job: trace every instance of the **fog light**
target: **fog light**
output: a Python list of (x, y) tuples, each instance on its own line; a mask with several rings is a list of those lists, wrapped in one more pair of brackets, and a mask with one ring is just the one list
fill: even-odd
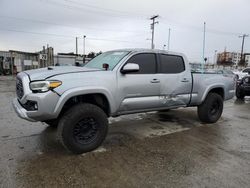
[(38, 105), (36, 101), (34, 101), (28, 100), (25, 104), (21, 105), (28, 111), (34, 111), (38, 110)]

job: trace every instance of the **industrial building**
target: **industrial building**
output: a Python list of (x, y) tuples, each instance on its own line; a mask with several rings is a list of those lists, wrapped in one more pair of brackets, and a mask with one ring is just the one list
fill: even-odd
[(5, 74), (3, 75), (10, 74), (15, 74), (22, 71), (27, 70), (45, 67), (54, 65), (53, 51), (53, 47), (46, 47), (48, 48), (43, 47), (43, 50), (42, 50), (38, 52), (28, 52), (12, 50), (6, 51), (0, 51), (0, 74)]
[(0, 74), (10, 74), (20, 72), (26, 70), (37, 68), (39, 67), (39, 63), (38, 65), (39, 59), (39, 54), (37, 53), (26, 52), (11, 50), (9, 51), (0, 51)]

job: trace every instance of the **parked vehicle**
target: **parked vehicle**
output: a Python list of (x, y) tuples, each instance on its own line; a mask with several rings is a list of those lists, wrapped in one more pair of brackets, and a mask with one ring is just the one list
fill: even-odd
[(244, 99), (245, 96), (250, 96), (250, 68), (247, 68), (243, 70), (243, 73), (246, 73), (247, 75), (237, 81), (236, 92), (236, 97), (239, 99)]
[(103, 141), (108, 131), (108, 117), (114, 117), (126, 114), (151, 111), (156, 111), (176, 108), (198, 106), (198, 116), (201, 121), (207, 123), (215, 123), (221, 116), (223, 109), (223, 101), (230, 99), (234, 96), (235, 90), (235, 83), (233, 78), (219, 74), (191, 73), (189, 65), (186, 56), (180, 53), (172, 53), (160, 50), (134, 49), (108, 51), (91, 60), (85, 67), (51, 67), (35, 70), (30, 70), (17, 74), (17, 98), (13, 100), (14, 109), (21, 118), (31, 121), (41, 121), (53, 126), (58, 126), (58, 138), (66, 148), (72, 152), (77, 154), (93, 150), (99, 146)]
[(237, 70), (239, 71), (235, 71), (233, 72), (237, 77), (238, 79), (242, 79), (244, 76), (248, 75), (247, 71), (245, 70), (250, 69), (248, 68), (250, 67), (246, 68), (241, 71)]
[(222, 74), (227, 77), (230, 77), (235, 79), (235, 81), (238, 80), (238, 76), (232, 71), (231, 70), (217, 69), (208, 69), (204, 71), (207, 73), (211, 73)]
[(220, 74), (224, 74), (222, 75), (227, 76), (233, 78), (236, 82), (239, 78), (238, 75), (236, 75), (233, 71), (229, 70), (217, 70), (216, 73)]

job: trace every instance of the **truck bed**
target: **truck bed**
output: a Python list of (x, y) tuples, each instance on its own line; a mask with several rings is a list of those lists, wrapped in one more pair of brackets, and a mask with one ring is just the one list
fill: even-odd
[(197, 105), (199, 105), (204, 99), (207, 94), (211, 89), (220, 87), (223, 88), (224, 101), (233, 98), (235, 93), (235, 87), (236, 83), (234, 75), (226, 74), (210, 73), (192, 72), (192, 78), (193, 82), (191, 95), (190, 106)]

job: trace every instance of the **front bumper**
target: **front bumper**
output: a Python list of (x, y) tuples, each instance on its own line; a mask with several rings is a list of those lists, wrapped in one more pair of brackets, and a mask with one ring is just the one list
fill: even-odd
[[(33, 93), (30, 88), (29, 85), (30, 81), (28, 75), (22, 72), (17, 75), (17, 79), (21, 80), (21, 82), (18, 86), (19, 86), (19, 90), (17, 90), (23, 94), (19, 96), (17, 91), (18, 100), (17, 98), (14, 99), (12, 103), (15, 110), (18, 116), (26, 120), (31, 121), (44, 121), (53, 119), (57, 118), (57, 117), (59, 113), (55, 111), (56, 106), (60, 97), (57, 93), (53, 91), (49, 91), (42, 93)], [(21, 84), (21, 88), (20, 89), (20, 84)]]
[(250, 85), (248, 84), (246, 85), (245, 84), (237, 86), (238, 91), (239, 90), (243, 93), (245, 94), (243, 95), (249, 96), (250, 94)]
[[(29, 121), (44, 121), (57, 118), (58, 112), (54, 111), (59, 99), (59, 95), (51, 91), (49, 91), (45, 93), (31, 93), (24, 96), (22, 100), (18, 100), (17, 98), (14, 99), (12, 103), (15, 110), (18, 116)], [(38, 109), (36, 110), (30, 110), (25, 107), (25, 105), (27, 101), (32, 101), (37, 103)]]
[(20, 118), (33, 122), (36, 122), (36, 120), (29, 118), (27, 114), (27, 110), (22, 107), (19, 102), (17, 98), (15, 98), (14, 100), (13, 98), (12, 104), (15, 111)]

